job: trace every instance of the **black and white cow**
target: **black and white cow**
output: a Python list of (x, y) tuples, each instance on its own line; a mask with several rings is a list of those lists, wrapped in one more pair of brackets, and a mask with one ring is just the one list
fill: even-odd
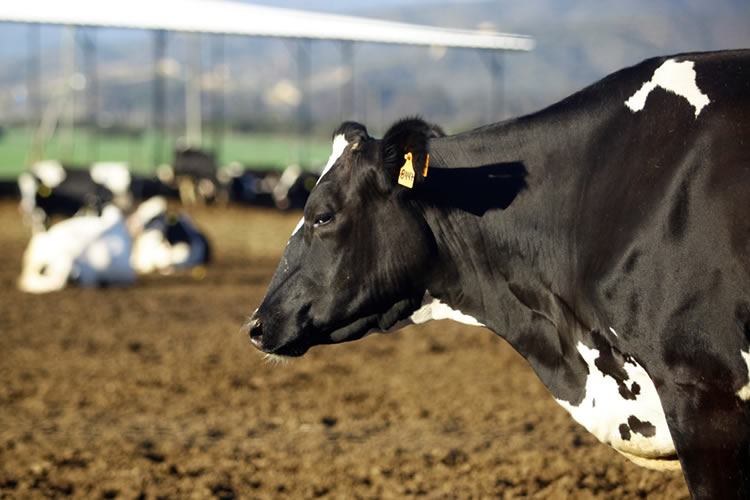
[(347, 122), (337, 131), (331, 162), (306, 204), (303, 219), (291, 238), (265, 297), (246, 327), (253, 344), (266, 353), (297, 357), (315, 345), (355, 340), (371, 332), (385, 332), (407, 324), (445, 317), (485, 326), (503, 337), (524, 356), (559, 403), (598, 438), (641, 465), (681, 467), (693, 498), (750, 498), (750, 50), (658, 57), (618, 72), (540, 112), (458, 135), (429, 139), (430, 127), (418, 120), (400, 121), (379, 140), (369, 137), (363, 126)]
[[(86, 287), (117, 285), (122, 286), (134, 284), (137, 274), (145, 274), (157, 271), (167, 275), (177, 269), (206, 270), (202, 267), (211, 260), (211, 247), (206, 237), (185, 213), (168, 211), (166, 198), (156, 196), (140, 204), (133, 214), (126, 218), (120, 208), (111, 203), (104, 206), (100, 214), (90, 213), (68, 218), (53, 224), (49, 229), (34, 232), (24, 253), (22, 271), (17, 283), (20, 290), (30, 293), (45, 293), (61, 290), (71, 283)], [(201, 271), (194, 276), (204, 276)]]
[(154, 178), (133, 175), (125, 162), (95, 162), (88, 169), (69, 168), (54, 160), (45, 160), (36, 163), (18, 177), (18, 183), (21, 199), (20, 207), (22, 213), (34, 232), (42, 231), (49, 227), (54, 217), (68, 218), (74, 215), (89, 214), (101, 214), (103, 207), (111, 203), (126, 211), (130, 210), (134, 202), (158, 195), (176, 197), (177, 191)]
[[(33, 164), (29, 171), (20, 175), (18, 180), (19, 190), (21, 194), (21, 210), (35, 232), (47, 228), (53, 216), (70, 217), (87, 209), (91, 212), (101, 213), (103, 207), (112, 202), (115, 197), (112, 187), (125, 193), (130, 182), (130, 174), (126, 166), (121, 164), (111, 165), (98, 170), (99, 176), (95, 179), (90, 170), (67, 168), (55, 160), (45, 160)], [(105, 185), (101, 180), (109, 180), (110, 186)], [(110, 179), (102, 179), (106, 175)]]

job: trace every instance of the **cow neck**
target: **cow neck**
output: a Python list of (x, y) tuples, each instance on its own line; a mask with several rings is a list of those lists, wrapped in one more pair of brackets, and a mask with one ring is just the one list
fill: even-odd
[[(557, 338), (558, 334), (575, 335), (574, 329), (589, 328), (584, 320), (576, 316), (574, 298), (575, 238), (572, 229), (576, 220), (576, 191), (574, 184), (581, 181), (573, 166), (577, 145), (566, 141), (567, 125), (561, 121), (554, 123), (541, 118), (534, 121), (510, 121), (456, 136), (432, 140), (430, 144), (431, 166), (420, 203), (420, 208), (437, 241), (440, 274), (432, 277), (429, 292), (451, 307), (475, 318), (506, 339), (527, 358), (545, 383), (552, 389), (555, 383), (552, 379), (555, 368), (551, 366), (549, 377), (536, 359), (549, 359), (549, 350), (560, 350), (560, 355), (571, 346), (572, 338)], [(545, 343), (524, 333), (530, 331), (549, 331)], [(564, 387), (552, 392), (560, 397)], [(543, 326), (535, 325), (541, 318)]]

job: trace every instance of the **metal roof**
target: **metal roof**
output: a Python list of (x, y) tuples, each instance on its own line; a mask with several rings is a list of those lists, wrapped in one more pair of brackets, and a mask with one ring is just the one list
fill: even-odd
[(257, 36), (339, 40), (366, 42), (525, 51), (534, 49), (534, 39), (528, 36), (481, 30), (462, 30), (349, 16), (263, 6), (220, 0), (130, 0), (124, 1), (94, 0), (19, 0), (15, 1), (0, 1), (0, 21), (157, 30)]

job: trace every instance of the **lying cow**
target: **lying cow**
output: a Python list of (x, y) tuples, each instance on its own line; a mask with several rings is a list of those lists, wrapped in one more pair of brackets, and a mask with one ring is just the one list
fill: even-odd
[(18, 287), (23, 291), (31, 293), (45, 293), (63, 289), (70, 282), (89, 287), (105, 285), (127, 285), (135, 282), (135, 272), (130, 264), (131, 246), (131, 239), (121, 210), (111, 204), (104, 207), (101, 215), (81, 215), (58, 222), (45, 231), (40, 231), (33, 234), (24, 253), (22, 273), (18, 281)]
[(18, 184), (21, 195), (21, 211), (32, 228), (32, 232), (42, 231), (51, 225), (53, 217), (67, 218), (75, 215), (88, 214), (99, 214), (105, 205), (112, 203), (125, 211), (129, 211), (135, 202), (157, 195), (176, 195), (176, 190), (168, 187), (157, 179), (132, 175), (127, 164), (119, 162), (96, 162), (87, 169), (79, 169), (66, 167), (54, 160), (46, 160), (33, 164), (30, 169), (19, 176)]
[(21, 198), (21, 208), (23, 213), (31, 222), (32, 230), (42, 230), (49, 226), (52, 216), (70, 217), (87, 209), (89, 213), (100, 213), (104, 206), (117, 200), (122, 204), (126, 201), (128, 187), (130, 183), (130, 174), (126, 164), (110, 163), (94, 164), (90, 170), (68, 168), (54, 160), (46, 160), (33, 164), (29, 171), (20, 175), (18, 181)]
[(63, 289), (70, 281), (82, 286), (133, 285), (137, 273), (144, 274), (156, 271), (167, 274), (178, 268), (192, 268), (206, 264), (210, 259), (210, 246), (207, 239), (195, 226), (186, 214), (168, 212), (166, 200), (162, 197), (154, 197), (141, 204), (127, 220), (119, 208), (111, 204), (105, 206), (101, 214), (78, 215), (58, 222), (45, 231), (38, 231), (33, 234), (24, 254), (22, 272), (17, 284), (21, 290), (31, 293), (44, 293)]
[(138, 273), (144, 274), (157, 271), (167, 275), (176, 269), (197, 267), (209, 263), (211, 256), (211, 247), (206, 237), (195, 225), (187, 214), (180, 212), (172, 212), (167, 210), (167, 202), (165, 198), (157, 196), (142, 203), (128, 219), (128, 226), (134, 238), (131, 264)]
[(409, 324), (444, 318), (485, 326), (503, 337), (524, 356), (558, 402), (599, 439), (639, 464), (656, 467), (681, 467), (693, 498), (750, 498), (750, 139), (750, 50), (682, 55), (653, 59), (618, 72), (538, 113), (457, 135), (430, 139), (428, 125), (416, 119), (397, 122), (380, 141), (370, 137), (363, 126), (346, 122), (335, 134), (333, 155), (305, 207), (303, 219), (291, 237), (267, 293), (246, 327), (252, 343), (266, 353), (298, 357), (314, 345), (349, 341)]

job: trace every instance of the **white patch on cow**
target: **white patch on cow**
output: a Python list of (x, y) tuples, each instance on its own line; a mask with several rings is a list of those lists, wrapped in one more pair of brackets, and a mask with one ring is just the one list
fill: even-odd
[(30, 198), (33, 201), (38, 185), (36, 181), (32, 175), (28, 173), (22, 173), (19, 177), (17, 182), (18, 182), (19, 189), (22, 199)]
[(616, 337), (618, 337), (618, 335), (616, 331), (615, 331), (613, 327), (609, 327), (610, 332)]
[(415, 311), (406, 319), (399, 321), (386, 331), (378, 329), (373, 329), (367, 332), (365, 336), (376, 333), (392, 333), (410, 325), (421, 324), (434, 320), (442, 320), (447, 319), (472, 326), (485, 326), (475, 318), (452, 308), (444, 303), (433, 297), (427, 291), (424, 296), (421, 307)]
[(143, 230), (147, 223), (157, 217), (166, 213), (168, 205), (166, 199), (162, 196), (153, 196), (140, 204), (132, 214), (128, 217), (127, 222), (128, 227), (133, 235), (137, 235)]
[(172, 246), (170, 250), (170, 254), (171, 262), (176, 266), (184, 265), (189, 260), (191, 253), (191, 247), (188, 243), (184, 242), (178, 242)]
[(97, 162), (92, 165), (90, 169), (91, 178), (97, 183), (106, 187), (116, 195), (125, 195), (131, 183), (131, 175), (127, 163), (117, 162)]
[[(303, 227), (305, 221), (303, 216), (295, 227), (292, 233), (292, 237), (293, 236)], [(287, 247), (291, 240), (291, 239), (287, 242)]]
[[(633, 360), (627, 360), (623, 366), (629, 378), (624, 382), (630, 390), (637, 393), (636, 399), (626, 399), (622, 397), (615, 379), (602, 373), (595, 364), (600, 352), (579, 342), (576, 347), (588, 366), (589, 374), (586, 383), (584, 400), (576, 406), (562, 400), (557, 400), (570, 414), (577, 421), (600, 440), (641, 465), (657, 468), (675, 468), (677, 464), (662, 458), (673, 456), (675, 451), (662, 406), (653, 382), (643, 367)], [(637, 418), (639, 422), (653, 425), (653, 435), (645, 436), (629, 426), (627, 421), (632, 417)], [(629, 439), (624, 439), (619, 428), (623, 425), (628, 425)], [(633, 390), (636, 383), (639, 390)]]
[(148, 229), (139, 233), (135, 238), (133, 242), (133, 248), (130, 259), (131, 264), (138, 274), (146, 274), (169, 267), (170, 263), (169, 248), (161, 231), (157, 229)]
[(422, 324), (432, 320), (438, 320), (449, 319), (461, 323), (473, 326), (485, 326), (473, 317), (451, 308), (451, 307), (426, 293), (421, 307), (410, 316), (409, 320), (415, 324)]
[(17, 181), (21, 198), (19, 206), (21, 212), (24, 218), (25, 222), (31, 226), (33, 232), (37, 232), (43, 229), (43, 222), (45, 218), (43, 213), (38, 215), (35, 213), (36, 203), (36, 195), (39, 185), (35, 177), (29, 173), (22, 173), (19, 177)]
[(127, 163), (117, 162), (97, 162), (92, 165), (89, 171), (92, 179), (97, 183), (104, 186), (113, 193), (113, 202), (121, 208), (126, 209), (132, 205), (132, 197), (130, 192), (131, 176)]
[(34, 175), (40, 179), (43, 184), (50, 188), (56, 187), (66, 179), (66, 173), (63, 167), (58, 161), (52, 160), (45, 160), (36, 163), (31, 166), (31, 170)]
[[(743, 386), (740, 390), (737, 391), (737, 396), (744, 401), (750, 401), (750, 380), (749, 380), (747, 384)], [(740, 351), (740, 353), (747, 365), (749, 375), (750, 373), (750, 352)], [(750, 374), (748, 378), (750, 379)]]
[(641, 88), (628, 99), (624, 104), (634, 112), (643, 110), (648, 96), (655, 88), (660, 87), (679, 96), (684, 97), (695, 109), (695, 117), (697, 118), (701, 111), (710, 101), (707, 95), (698, 88), (696, 81), (696, 74), (693, 61), (686, 61), (678, 62), (673, 59), (669, 59), (660, 66), (654, 73), (651, 79), (643, 84)]
[(322, 179), (330, 170), (343, 153), (346, 148), (349, 144), (344, 135), (345, 134), (339, 134), (334, 137), (332, 145), (332, 152), (325, 167), (324, 168), (318, 181), (318, 184)]

